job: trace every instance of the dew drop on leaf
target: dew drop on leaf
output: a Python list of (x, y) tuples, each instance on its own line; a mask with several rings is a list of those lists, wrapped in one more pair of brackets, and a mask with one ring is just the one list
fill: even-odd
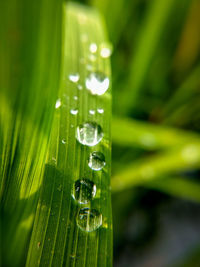
[(88, 165), (91, 169), (96, 171), (100, 170), (104, 167), (106, 163), (105, 161), (105, 157), (103, 153), (96, 151), (95, 151), (91, 153), (88, 160)]
[(76, 219), (78, 227), (82, 230), (87, 232), (91, 232), (97, 230), (102, 224), (102, 215), (98, 210), (94, 209), (86, 208), (81, 208), (79, 212)]
[(57, 99), (55, 106), (56, 110), (57, 109), (61, 106), (61, 99)]
[(86, 78), (85, 83), (86, 88), (94, 95), (101, 95), (105, 93), (109, 87), (110, 80), (109, 79), (106, 75), (100, 72), (93, 72), (95, 73), (90, 73), (88, 77)]
[(103, 132), (101, 126), (94, 122), (87, 122), (78, 126), (77, 127), (76, 133), (76, 137), (79, 143), (80, 143), (87, 146), (94, 146), (96, 145), (102, 140), (103, 136)]
[(71, 82), (76, 83), (78, 82), (80, 77), (78, 73), (71, 73), (71, 75), (70, 73), (68, 77)]
[(77, 115), (78, 113), (78, 109), (71, 109), (70, 112), (72, 115)]
[(100, 108), (98, 108), (97, 111), (99, 114), (103, 114), (104, 113), (104, 109)]
[(74, 184), (72, 192), (72, 197), (76, 200), (81, 204), (85, 204), (89, 202), (96, 194), (96, 186), (91, 180), (87, 179), (79, 179), (81, 180), (77, 180)]

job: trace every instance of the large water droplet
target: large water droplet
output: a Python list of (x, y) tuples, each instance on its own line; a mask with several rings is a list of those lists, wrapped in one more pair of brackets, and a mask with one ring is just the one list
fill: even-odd
[(61, 105), (61, 99), (57, 99), (55, 106), (56, 109), (60, 107)]
[(72, 74), (68, 74), (70, 75), (68, 76), (70, 81), (76, 83), (78, 82), (80, 77), (78, 73), (70, 73)]
[(76, 136), (77, 139), (81, 144), (89, 146), (94, 146), (98, 144), (102, 139), (103, 137), (103, 132), (101, 126), (94, 122), (87, 122), (83, 124), (82, 124), (77, 127)]
[(83, 208), (82, 210), (81, 208), (78, 214), (76, 219), (78, 227), (82, 230), (84, 231), (91, 232), (98, 229), (102, 224), (102, 215), (99, 211), (95, 209)]
[(96, 186), (91, 180), (87, 179), (80, 179), (82, 180), (77, 180), (74, 184), (73, 191), (72, 195), (75, 200), (76, 200), (81, 204), (85, 204), (89, 202), (96, 194)]
[(86, 87), (92, 94), (97, 95), (101, 95), (105, 93), (109, 87), (109, 82), (110, 84), (109, 78), (104, 74), (100, 72), (94, 72), (96, 73), (91, 73), (86, 79), (85, 83)]
[(94, 151), (94, 152), (91, 153), (88, 160), (88, 166), (92, 169), (96, 171), (100, 170), (104, 167), (106, 163), (105, 161), (105, 157), (103, 153)]

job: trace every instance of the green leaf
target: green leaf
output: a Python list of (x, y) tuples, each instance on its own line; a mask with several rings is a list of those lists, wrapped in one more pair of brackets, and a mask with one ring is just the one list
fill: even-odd
[(13, 266), (13, 261), (16, 266), (23, 266), (27, 248), (27, 244), (29, 239), (38, 199), (38, 193), (41, 183), (41, 179), (45, 161), (52, 122), (55, 103), (58, 92), (60, 77), (61, 43), (61, 13), (62, 9), (61, 0), (50, 0), (22, 1), (9, 0), (7, 1), (1, 1), (0, 6), (1, 28), (0, 61), (0, 186), (1, 208), (2, 242), (2, 260), (3, 266)]
[[(112, 266), (112, 227), (110, 181), (111, 143), (110, 132), (111, 110), (111, 87), (103, 95), (93, 95), (85, 86), (86, 79), (93, 73), (101, 73), (110, 79), (110, 62), (108, 58), (102, 58), (100, 50), (108, 44), (103, 21), (96, 10), (75, 4), (68, 4), (65, 11), (66, 18), (64, 22), (65, 30), (63, 81), (59, 95), (60, 107), (56, 109), (49, 148), (47, 163), (45, 169), (44, 178), (36, 214), (26, 266)], [(76, 140), (77, 127), (87, 122), (86, 127), (95, 127), (95, 123), (101, 127), (103, 132), (103, 139), (95, 146), (84, 145)], [(95, 150), (104, 154), (106, 164), (102, 170), (96, 171), (89, 167), (88, 162), (90, 156)], [(84, 142), (89, 142), (87, 132), (83, 137)], [(78, 179), (85, 179), (85, 183), (79, 184)], [(90, 44), (93, 44), (94, 52), (90, 52)], [(97, 88), (94, 82), (92, 89)]]

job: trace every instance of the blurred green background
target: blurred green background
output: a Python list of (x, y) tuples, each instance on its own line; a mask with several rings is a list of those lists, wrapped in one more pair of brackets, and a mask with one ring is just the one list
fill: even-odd
[(109, 0), (92, 0), (82, 2), (97, 7), (104, 15), (108, 29), (108, 33), (114, 49), (111, 57), (113, 78), (113, 123), (112, 180), (113, 202), (114, 244), (114, 266), (156, 267), (173, 266), (200, 266), (200, 187), (199, 183), (200, 155), (200, 139), (198, 134), (200, 127), (200, 0)]

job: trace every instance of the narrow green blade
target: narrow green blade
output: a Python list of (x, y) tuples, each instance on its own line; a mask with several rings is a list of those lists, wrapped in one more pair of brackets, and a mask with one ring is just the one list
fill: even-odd
[(61, 0), (38, 0), (34, 1), (26, 0), (9, 0), (0, 2), (0, 16), (1, 20), (0, 33), (1, 38), (0, 47), (0, 159), (0, 191), (1, 205), (0, 209), (1, 213), (2, 243), (1, 247), (2, 251), (2, 262), (3, 266), (23, 266), (27, 249), (27, 244), (30, 236), (38, 198), (38, 193), (45, 161), (52, 122), (55, 103), (58, 91), (60, 78), (61, 40), (61, 13), (62, 9)]
[[(27, 266), (112, 266), (112, 227), (110, 181), (111, 144), (110, 137), (111, 101), (110, 76), (110, 65), (109, 58), (105, 57), (107, 39), (102, 19), (95, 10), (75, 4), (69, 4), (66, 9), (65, 30), (63, 85), (61, 89), (54, 120), (47, 164), (45, 170), (44, 178), (28, 254)], [(102, 152), (96, 158), (94, 152)]]

